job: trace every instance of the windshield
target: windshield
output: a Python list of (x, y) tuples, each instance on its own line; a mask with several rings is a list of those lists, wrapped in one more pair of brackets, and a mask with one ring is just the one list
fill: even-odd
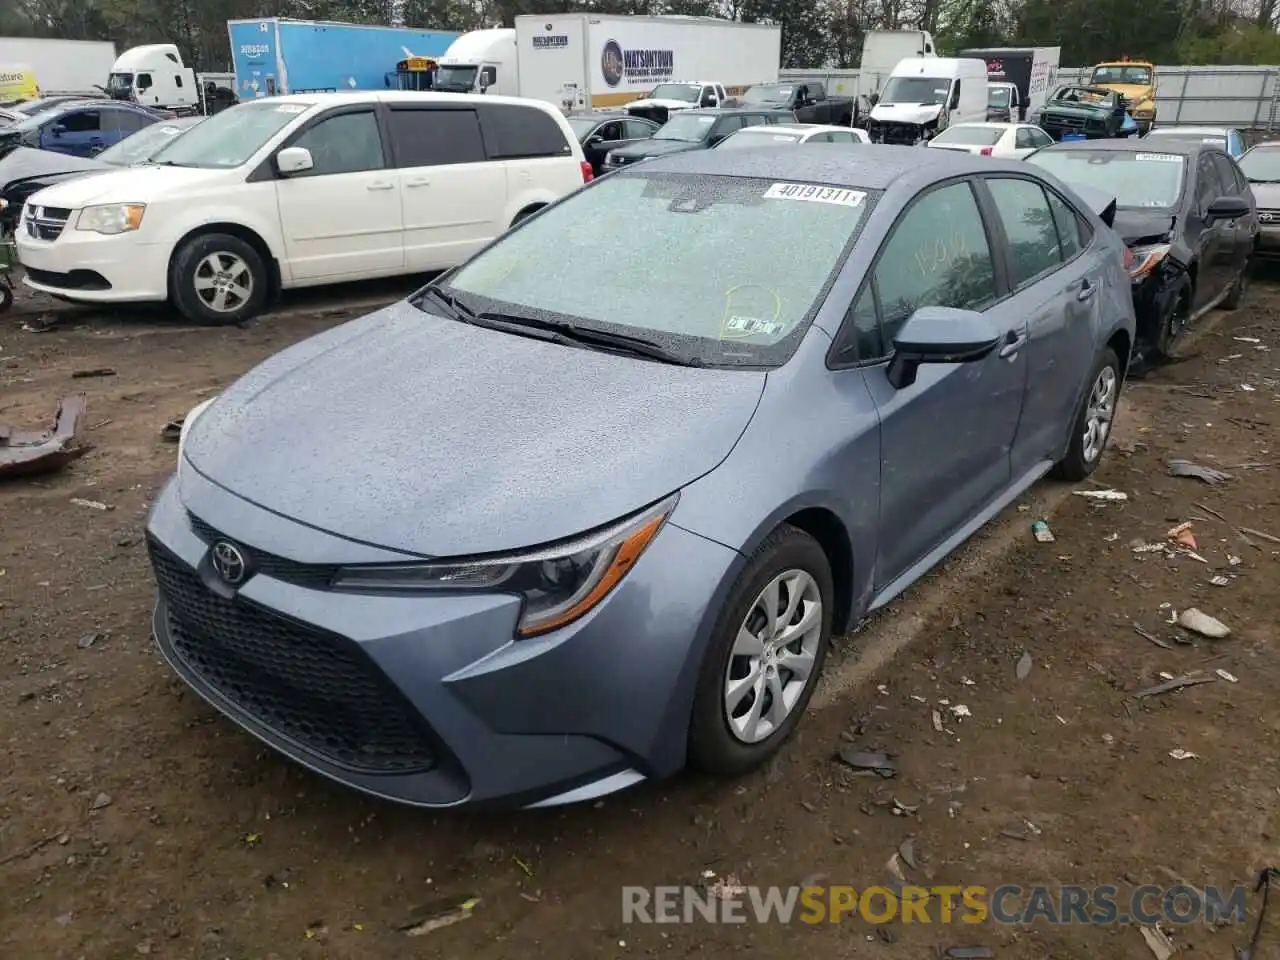
[(1147, 137), (1162, 137), (1190, 142), (1202, 142), (1219, 147), (1225, 147), (1227, 140), (1226, 135), (1201, 129), (1187, 128), (1181, 128), (1174, 126), (1154, 129), (1148, 133)]
[(652, 135), (654, 140), (671, 140), (683, 142), (702, 142), (708, 136), (716, 118), (710, 115), (698, 114), (683, 114), (672, 118)]
[(1075, 183), (1109, 192), (1116, 197), (1118, 208), (1172, 208), (1177, 206), (1181, 197), (1185, 162), (1181, 156), (1157, 153), (1129, 153), (1081, 149), (1065, 150), (1049, 149), (1030, 155), (1026, 160), (1042, 167), (1069, 184)]
[(659, 99), (676, 100), (693, 103), (698, 101), (701, 88), (695, 85), (678, 83), (666, 83), (657, 85), (649, 95), (649, 99)]
[(1002, 137), (1005, 132), (1003, 128), (958, 125), (947, 129), (933, 138), (933, 143), (947, 143), (970, 146), (993, 146)]
[(1090, 89), (1086, 87), (1065, 86), (1054, 91), (1051, 99), (1059, 102), (1078, 103), (1090, 106), (1109, 106), (1113, 105), (1114, 94)]
[(731, 135), (720, 144), (716, 149), (731, 149), (747, 147), (759, 147), (787, 143), (795, 143), (801, 140), (800, 134), (776, 132), (767, 127), (743, 129)]
[(452, 66), (442, 65), (437, 68), (435, 80), (435, 87), (462, 90), (472, 90), (475, 84), (478, 67), (473, 65), (456, 65)]
[[(858, 231), (875, 196), (857, 190), (733, 177), (629, 173), (607, 177), (510, 232), (454, 273), (446, 289), (472, 308), (568, 321), (585, 327), (646, 338), (686, 358), (712, 365), (778, 365), (790, 356), (807, 326), (816, 303)], [(590, 278), (582, 273), (581, 264), (588, 256), (611, 263), (609, 269)], [(805, 255), (778, 261), (779, 250), (803, 250)]]
[(107, 85), (107, 92), (113, 96), (117, 96), (129, 93), (132, 88), (133, 78), (131, 73), (112, 73), (109, 77)]
[(750, 104), (768, 104), (789, 103), (793, 89), (791, 85), (761, 85), (749, 88), (743, 96), (743, 102)]
[(279, 132), (310, 108), (309, 104), (280, 102), (268, 99), (233, 106), (207, 119), (160, 149), (151, 159), (155, 163), (177, 166), (226, 169), (242, 165)]
[(1009, 107), (1010, 103), (1010, 89), (1006, 87), (993, 86), (988, 88), (988, 105), (992, 107), (1003, 108)]
[(1142, 86), (1149, 86), (1152, 81), (1152, 72), (1150, 67), (1129, 65), (1098, 66), (1093, 72), (1091, 82), (1097, 84), (1122, 84)]
[(157, 122), (146, 127), (98, 154), (97, 159), (109, 164), (119, 166), (127, 166), (143, 162), (195, 124), (180, 122)]
[(599, 119), (588, 117), (568, 117), (567, 120), (575, 136), (580, 140), (585, 136), (600, 123)]
[(940, 104), (945, 103), (950, 87), (950, 80), (946, 78), (914, 77), (891, 77), (886, 83), (880, 99), (880, 104), (901, 103)]
[(1250, 182), (1263, 183), (1271, 183), (1280, 182), (1280, 150), (1276, 147), (1260, 147), (1248, 151), (1239, 159), (1238, 164), (1240, 168)]

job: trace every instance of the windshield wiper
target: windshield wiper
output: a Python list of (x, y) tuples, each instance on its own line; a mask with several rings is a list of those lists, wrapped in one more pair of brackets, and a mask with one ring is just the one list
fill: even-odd
[(1249, 183), (1266, 184), (1273, 184), (1280, 183), (1280, 179), (1263, 179), (1247, 178)]

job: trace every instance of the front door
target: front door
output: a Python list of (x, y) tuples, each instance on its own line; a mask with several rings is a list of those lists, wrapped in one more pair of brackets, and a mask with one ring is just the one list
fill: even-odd
[(342, 107), (322, 117), (286, 141), (284, 145), (306, 148), (312, 155), (313, 169), (276, 180), (276, 192), (289, 272), (295, 282), (319, 282), (344, 280), (403, 272), (404, 261), (401, 204), (397, 179), (386, 163), (379, 128), (374, 110)]
[(51, 122), (45, 124), (41, 131), (41, 149), (83, 157), (93, 156), (105, 148), (103, 125), (103, 111), (96, 109), (70, 110)]
[[(880, 537), (874, 586), (878, 592), (911, 568), (1001, 494), (1011, 482), (1010, 452), (1018, 427), (1026, 379), (1026, 318), (997, 307), (998, 289), (987, 229), (968, 181), (933, 188), (915, 201), (881, 249), (872, 277), (853, 308), (852, 322), (859, 331), (859, 355), (877, 363), (865, 376), (881, 421)], [(983, 360), (969, 363), (922, 365), (915, 384), (896, 390), (886, 376), (893, 338), (915, 310), (925, 306), (942, 306), (983, 311), (999, 322), (1003, 346)]]
[(610, 151), (624, 145), (627, 141), (623, 120), (610, 120), (598, 126), (584, 142), (583, 148), (586, 158), (591, 164), (596, 174), (600, 174), (606, 154)]
[(1236, 237), (1234, 223), (1224, 220), (1208, 220), (1207, 213), (1209, 205), (1226, 191), (1209, 154), (1203, 154), (1198, 161), (1196, 179), (1196, 203), (1192, 213), (1192, 234), (1194, 239), (1198, 234), (1198, 271), (1192, 310), (1199, 311), (1218, 298), (1232, 279)]

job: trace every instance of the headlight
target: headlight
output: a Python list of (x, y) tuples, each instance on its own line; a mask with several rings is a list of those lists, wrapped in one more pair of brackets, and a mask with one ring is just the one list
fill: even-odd
[(595, 608), (622, 580), (656, 536), (678, 501), (677, 493), (657, 505), (600, 531), (561, 545), (515, 554), (423, 563), (349, 567), (340, 570), (332, 583), (335, 589), (378, 592), (467, 591), (516, 594), (525, 600), (516, 629), (520, 637), (531, 637), (566, 626)]
[(178, 455), (180, 460), (187, 436), (196, 419), (208, 408), (215, 398), (211, 398), (202, 402), (193, 408), (185, 417), (180, 428), (178, 443)]
[(146, 208), (146, 204), (108, 204), (84, 207), (81, 211), (76, 221), (76, 229), (108, 235), (115, 235), (139, 229)]
[(1133, 263), (1129, 270), (1131, 277), (1135, 280), (1143, 279), (1152, 273), (1163, 261), (1170, 251), (1170, 244), (1159, 244), (1133, 248)]

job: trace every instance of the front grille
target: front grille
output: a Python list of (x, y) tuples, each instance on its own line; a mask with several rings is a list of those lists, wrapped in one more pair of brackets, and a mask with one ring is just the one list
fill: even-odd
[(288, 619), (242, 597), (227, 599), (208, 591), (197, 573), (151, 538), (147, 541), (159, 589), (167, 607), (167, 633), (174, 654), (200, 679), (245, 716), (329, 762), (351, 769), (376, 774), (403, 774), (429, 771), (436, 766), (437, 754), (430, 734), (398, 691), (376, 669), (357, 645), (343, 637)]
[(874, 123), (873, 128), (868, 133), (874, 141), (887, 144), (913, 145), (921, 138), (922, 128), (915, 124), (878, 121)]
[(232, 540), (246, 552), (249, 560), (248, 566), (251, 574), (262, 574), (278, 580), (313, 589), (326, 589), (331, 583), (339, 569), (337, 565), (305, 564), (262, 551), (225, 536), (210, 525), (188, 512), (188, 518), (196, 534), (209, 545), (222, 539)]
[(26, 209), (26, 226), (27, 232), (30, 237), (48, 241), (54, 241), (60, 236), (64, 229), (72, 211), (66, 208), (32, 206), (28, 205)]
[(1267, 209), (1259, 208), (1257, 214), (1259, 221), (1269, 225), (1280, 225), (1280, 209)]
[(1045, 119), (1045, 129), (1082, 129), (1086, 127), (1087, 122), (1085, 118), (1073, 116), (1052, 116)]

